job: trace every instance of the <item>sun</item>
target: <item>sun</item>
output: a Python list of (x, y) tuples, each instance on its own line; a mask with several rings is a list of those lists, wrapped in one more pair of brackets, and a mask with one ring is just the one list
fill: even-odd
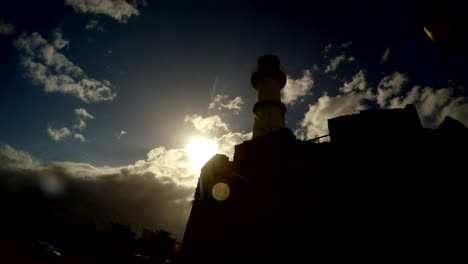
[(206, 138), (200, 137), (195, 137), (190, 140), (190, 144), (184, 149), (188, 153), (191, 160), (193, 170), (200, 170), (207, 161), (216, 154), (217, 150), (217, 145), (215, 141)]

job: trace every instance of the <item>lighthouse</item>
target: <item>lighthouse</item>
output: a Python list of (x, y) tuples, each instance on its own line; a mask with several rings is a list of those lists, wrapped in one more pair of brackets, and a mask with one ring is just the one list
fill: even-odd
[(267, 54), (258, 58), (256, 70), (253, 73), (251, 77), (251, 84), (257, 92), (257, 101), (253, 108), (254, 119), (253, 134), (253, 138), (257, 138), (278, 130), (285, 127), (285, 120), (284, 116), (286, 111), (286, 107), (281, 101), (280, 91), (286, 85), (286, 76), (281, 68), (279, 59), (273, 55)]

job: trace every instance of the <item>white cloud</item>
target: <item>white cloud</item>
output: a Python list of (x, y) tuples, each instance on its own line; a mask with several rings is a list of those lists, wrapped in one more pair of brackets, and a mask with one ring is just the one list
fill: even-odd
[(353, 78), (351, 82), (347, 83), (345, 82), (343, 86), (344, 87), (340, 87), (339, 90), (344, 93), (349, 93), (353, 91), (363, 91), (367, 89), (368, 87), (367, 83), (365, 79), (365, 74), (363, 70), (361, 69)]
[(399, 108), (403, 107), (407, 104), (411, 104), (415, 103), (420, 95), (420, 86), (414, 86), (407, 94), (400, 97), (395, 97), (390, 100), (389, 103), (388, 107), (391, 108)]
[[(60, 129), (55, 129), (48, 127), (47, 132), (50, 138), (54, 141), (59, 141), (67, 137), (72, 135), (74, 139), (75, 139), (81, 142), (85, 142), (87, 140), (86, 139), (83, 134), (79, 133), (75, 131), (72, 131), (66, 127), (64, 127)], [(86, 111), (86, 109), (82, 108), (77, 108), (73, 109), (78, 121), (79, 122), (72, 127), (78, 131), (82, 131), (87, 127), (87, 123), (83, 120), (94, 119), (94, 116), (93, 116)]]
[(59, 141), (71, 135), (71, 131), (66, 127), (65, 127), (58, 129), (50, 128), (50, 126), (47, 130), (47, 133), (52, 140), (55, 141)]
[(247, 140), (251, 140), (252, 138), (252, 132), (248, 133), (234, 132), (229, 132), (218, 138), (213, 139), (217, 144), (218, 152), (219, 154), (223, 154), (227, 156), (232, 160), (234, 155), (234, 146), (239, 144)]
[(234, 111), (234, 113), (238, 114), (241, 109), (241, 107), (244, 103), (242, 97), (238, 96), (231, 100), (227, 99), (230, 97), (226, 95), (217, 94), (214, 99), (209, 105), (209, 109), (216, 109), (221, 110), (225, 109)]
[(420, 98), (416, 101), (421, 107), (421, 113), (424, 117), (428, 117), (433, 114), (442, 107), (451, 101), (453, 93), (452, 89), (445, 88), (436, 90), (428, 87), (425, 87), (422, 91)]
[(14, 33), (14, 28), (13, 24), (12, 24), (0, 19), (0, 34), (9, 35), (13, 33)]
[[(74, 110), (75, 114), (78, 120), (78, 123), (73, 126), (76, 129), (80, 130), (80, 131), (86, 128), (87, 126), (86, 122), (83, 120), (94, 119), (94, 116), (93, 116), (86, 111), (86, 109), (82, 108), (77, 108), (75, 109)], [(83, 139), (82, 143), (84, 141)]]
[(392, 97), (400, 93), (403, 87), (405, 86), (409, 79), (408, 75), (396, 72), (391, 75), (384, 77), (380, 82), (377, 89), (377, 102), (381, 108), (387, 107), (387, 100)]
[(119, 173), (122, 167), (97, 166), (94, 166), (87, 163), (78, 162), (62, 161), (49, 161), (46, 163), (40, 163), (40, 167), (48, 169), (54, 167), (64, 169), (65, 173), (77, 178), (82, 178), (97, 177)]
[(80, 119), (79, 119), (77, 124), (76, 124), (72, 127), (78, 130), (82, 130), (86, 128), (87, 126), (86, 122)]
[(187, 123), (191, 123), (194, 127), (196, 129), (201, 132), (206, 133), (222, 131), (226, 132), (229, 131), (228, 125), (224, 122), (222, 120), (218, 115), (210, 116), (203, 118), (202, 116), (198, 115), (186, 115), (184, 121)]
[(415, 86), (405, 94), (400, 94), (409, 79), (408, 74), (397, 72), (387, 76), (380, 81), (376, 91), (366, 83), (365, 70), (360, 70), (353, 78), (351, 82), (344, 82), (343, 86), (338, 89), (338, 95), (331, 97), (326, 94), (321, 97), (313, 104), (309, 105), (309, 109), (300, 123), (300, 128), (295, 132), (298, 137), (302, 139), (310, 139), (328, 134), (328, 119), (334, 118), (339, 116), (353, 114), (366, 109), (370, 103), (376, 103), (382, 108), (403, 108), (408, 104), (415, 104), (423, 126), (428, 127), (437, 127), (443, 120), (448, 115), (458, 120), (468, 126), (468, 98), (461, 96), (453, 96), (457, 93), (455, 88), (443, 88), (437, 89), (429, 87), (422, 88), (419, 86)]
[(423, 125), (430, 127), (435, 127), (441, 122), (446, 115), (451, 114), (453, 118), (458, 117), (463, 124), (468, 124), (466, 116), (465, 119), (460, 113), (466, 113), (467, 101), (465, 97), (453, 97), (454, 92), (454, 88), (446, 88), (436, 89), (429, 87), (422, 88), (419, 86), (415, 86), (405, 95), (393, 98), (390, 101), (389, 108), (399, 108), (403, 107), (407, 104), (415, 104)]
[(324, 47), (323, 52), (325, 55), (325, 57), (328, 57), (328, 54), (333, 46), (333, 43), (330, 43), (328, 44)]
[(388, 62), (391, 50), (391, 49), (392, 48), (388, 47), (383, 54), (380, 61), (381, 64), (386, 64)]
[(52, 44), (57, 50), (60, 49), (61, 49), (69, 45), (69, 41), (64, 39), (61, 32), (61, 29), (57, 29), (53, 31), (53, 39)]
[(354, 61), (354, 57), (351, 56), (347, 57), (346, 55), (342, 54), (341, 54), (330, 60), (330, 64), (326, 66), (324, 73), (328, 73), (335, 72), (339, 65), (343, 62), (352, 62)]
[(455, 119), (459, 121), (468, 127), (468, 98), (464, 97), (459, 97), (452, 100), (447, 104), (444, 106), (440, 112), (440, 114), (437, 119), (438, 124), (440, 124), (446, 116), (450, 116)]
[(81, 142), (85, 142), (86, 139), (85, 138), (82, 134), (76, 133), (74, 133), (73, 136), (73, 138)]
[[(113, 100), (116, 95), (112, 90), (110, 81), (99, 81), (88, 77), (82, 69), (77, 66), (61, 53), (58, 50), (55, 46), (51, 44), (38, 33), (35, 32), (30, 35), (23, 34), (15, 40), (15, 47), (20, 51), (21, 63), (22, 68), (26, 77), (30, 79), (33, 83), (44, 86), (46, 92), (56, 92), (73, 95), (85, 102), (97, 102), (109, 100)], [(60, 40), (56, 38), (55, 41), (56, 45), (63, 46), (66, 41), (62, 39), (60, 33)]]
[(369, 86), (365, 78), (365, 70), (360, 70), (353, 78), (351, 82), (344, 82), (342, 87), (338, 89), (338, 94), (332, 97), (325, 94), (314, 103), (310, 105), (300, 124), (300, 128), (294, 132), (300, 139), (311, 139), (328, 134), (328, 120), (340, 116), (358, 113), (359, 111), (367, 109), (371, 103), (376, 103), (382, 108), (403, 108), (408, 104), (415, 104), (423, 126), (428, 127), (437, 127), (443, 120), (448, 115), (458, 120), (468, 126), (468, 98), (461, 96), (453, 96), (457, 94), (457, 89), (453, 88), (443, 88), (437, 89), (429, 87), (422, 88), (419, 86), (415, 86), (405, 94), (400, 94), (409, 79), (407, 74), (396, 72), (383, 78), (376, 89)]
[(372, 90), (372, 87), (369, 87), (366, 81), (364, 70), (360, 70), (349, 83), (344, 82), (342, 87), (337, 90), (341, 93), (333, 97), (331, 97), (325, 94), (321, 97), (313, 104), (309, 105), (309, 108), (300, 124), (300, 128), (295, 132), (298, 137), (302, 139), (310, 139), (329, 134), (328, 133), (328, 119), (343, 115), (353, 114), (361, 110), (367, 109), (366, 101), (371, 100), (375, 100), (375, 96)]
[(74, 111), (77, 117), (85, 120), (88, 119), (94, 119), (94, 116), (93, 116), (86, 111), (86, 109), (82, 108), (78, 108), (74, 109)]
[(343, 48), (347, 48), (351, 46), (352, 42), (353, 41), (347, 41), (349, 42), (342, 43), (341, 46)]
[(312, 77), (312, 70), (303, 70), (303, 76), (299, 79), (293, 79), (289, 76), (287, 76), (287, 81), (285, 87), (281, 91), (281, 99), (283, 103), (287, 104), (292, 105), (300, 98), (305, 96), (309, 94), (310, 90), (314, 87), (314, 81)]
[(113, 18), (118, 21), (122, 23), (126, 23), (129, 18), (133, 16), (138, 16), (140, 13), (136, 6), (124, 0), (65, 0), (65, 5), (71, 6), (78, 13), (100, 15), (106, 15)]
[(167, 149), (164, 147), (157, 147), (148, 152), (146, 160), (140, 160), (131, 165), (127, 166), (127, 168), (137, 173), (153, 172), (161, 181), (173, 181), (179, 185), (194, 187), (196, 186), (199, 172), (193, 171), (189, 155), (184, 149)]
[(128, 132), (124, 130), (121, 130), (119, 134), (117, 135), (117, 139), (119, 139), (123, 136), (127, 134), (128, 134)]
[(328, 134), (328, 119), (343, 115), (355, 114), (358, 111), (366, 109), (367, 107), (363, 101), (371, 99), (374, 97), (371, 91), (369, 90), (364, 92), (352, 92), (342, 95), (338, 95), (334, 97), (331, 97), (325, 94), (316, 101), (313, 105), (309, 105), (309, 109), (300, 124), (304, 132), (299, 134), (302, 139), (310, 139)]
[(89, 31), (104, 31), (104, 29), (100, 24), (99, 20), (95, 19), (92, 19), (85, 25), (85, 29)]
[[(124, 167), (135, 173), (144, 173), (149, 172), (153, 173), (162, 181), (173, 181), (179, 185), (194, 188), (196, 187), (197, 182), (200, 171), (194, 171), (191, 162), (190, 153), (185, 149), (174, 148), (172, 149), (168, 149), (164, 147), (158, 147), (149, 151), (145, 160), (140, 160), (131, 165)], [(232, 160), (234, 152), (234, 146), (252, 138), (252, 133), (229, 132), (218, 138), (212, 140), (216, 142), (217, 148), (217, 153), (227, 155)]]
[(30, 170), (36, 168), (40, 163), (29, 154), (23, 151), (17, 150), (13, 148), (9, 145), (2, 145), (0, 148), (0, 169), (12, 170), (16, 171), (17, 170)]

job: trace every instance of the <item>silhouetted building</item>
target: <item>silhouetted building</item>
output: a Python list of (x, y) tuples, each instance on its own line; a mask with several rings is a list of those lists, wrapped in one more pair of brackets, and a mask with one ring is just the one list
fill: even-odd
[(362, 111), (358, 114), (337, 117), (328, 120), (328, 125), (331, 141), (338, 144), (350, 144), (375, 143), (379, 144), (393, 142), (406, 142), (416, 140), (421, 133), (422, 127), (415, 106), (411, 104), (401, 109), (374, 109)]
[[(399, 261), (432, 259), (436, 256), (447, 258), (447, 250), (455, 247), (453, 238), (461, 224), (462, 192), (453, 191), (464, 175), (460, 170), (463, 158), (455, 149), (467, 149), (468, 130), (459, 122), (447, 117), (438, 129), (426, 129), (421, 126), (415, 107), (408, 104), (404, 109), (366, 110), (354, 115), (337, 117), (329, 120), (330, 143), (319, 143), (297, 140), (291, 130), (284, 128), (284, 105), (279, 101), (278, 93), (285, 83), (278, 59), (270, 54), (258, 59), (258, 70), (252, 74), (252, 85), (258, 90), (258, 101), (254, 108), (254, 138), (236, 146), (233, 162), (224, 155), (216, 155), (202, 169), (182, 246), (185, 263), (214, 263), (262, 261), (277, 261), (280, 257), (290, 263), (297, 261), (371, 260), (378, 262), (391, 259)], [(268, 100), (264, 100), (268, 87), (273, 87)]]

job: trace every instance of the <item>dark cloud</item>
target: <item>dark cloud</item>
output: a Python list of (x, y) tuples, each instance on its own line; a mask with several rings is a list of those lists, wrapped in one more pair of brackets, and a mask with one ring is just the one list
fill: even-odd
[(12, 24), (8, 22), (3, 21), (5, 20), (0, 19), (0, 34), (9, 35), (13, 33), (14, 33), (14, 28), (13, 24)]
[(104, 31), (104, 29), (100, 24), (99, 20), (95, 19), (91, 19), (85, 26), (85, 29), (89, 31)]
[(6, 223), (25, 223), (36, 228), (41, 228), (39, 224), (52, 218), (64, 219), (74, 223), (81, 223), (94, 219), (98, 225), (104, 226), (111, 221), (133, 226), (138, 235), (143, 227), (153, 229), (160, 228), (170, 231), (178, 240), (182, 239), (185, 226), (190, 211), (194, 188), (192, 185), (181, 185), (170, 177), (157, 175), (153, 172), (137, 170), (134, 166), (117, 168), (105, 167), (95, 167), (85, 163), (63, 162), (55, 162), (43, 163), (36, 160), (29, 154), (6, 145), (0, 148), (0, 194), (3, 202), (8, 201), (4, 206), (2, 221)]

